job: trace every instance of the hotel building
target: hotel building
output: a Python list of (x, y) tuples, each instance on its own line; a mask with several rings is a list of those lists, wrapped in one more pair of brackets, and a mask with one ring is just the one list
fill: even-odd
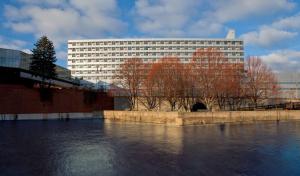
[(100, 82), (113, 83), (113, 77), (119, 67), (125, 60), (136, 57), (143, 59), (143, 62), (155, 62), (166, 56), (178, 56), (183, 63), (188, 63), (191, 59), (194, 52), (199, 48), (207, 48), (211, 47), (216, 48), (223, 52), (230, 62), (237, 63), (244, 63), (244, 42), (240, 39), (235, 39), (235, 34), (233, 30), (230, 30), (225, 39), (210, 39), (188, 38), (155, 38), (109, 39), (99, 39), (77, 40), (68, 40), (68, 67), (71, 71), (72, 76), (81, 78), (95, 83)]

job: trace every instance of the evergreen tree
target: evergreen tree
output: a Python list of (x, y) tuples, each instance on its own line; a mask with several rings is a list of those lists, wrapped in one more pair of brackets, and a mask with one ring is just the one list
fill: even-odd
[(45, 36), (43, 36), (36, 42), (35, 47), (32, 51), (33, 55), (32, 56), (32, 60), (30, 66), (30, 70), (41, 75), (44, 81), (45, 77), (49, 78), (58, 76), (57, 75), (55, 70), (56, 64), (55, 66), (56, 59), (54, 46), (52, 42)]

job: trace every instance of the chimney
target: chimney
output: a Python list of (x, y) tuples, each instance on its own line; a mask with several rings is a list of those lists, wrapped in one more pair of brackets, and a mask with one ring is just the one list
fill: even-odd
[(227, 34), (226, 39), (235, 39), (235, 30), (233, 29), (229, 29), (229, 30)]

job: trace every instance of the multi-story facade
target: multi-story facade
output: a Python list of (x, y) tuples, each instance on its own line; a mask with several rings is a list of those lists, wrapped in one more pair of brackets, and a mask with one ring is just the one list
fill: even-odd
[(294, 72), (280, 72), (282, 73), (277, 73), (276, 76), (277, 77), (280, 90), (280, 97), (288, 101), (299, 101), (300, 97), (300, 73)]
[(234, 32), (232, 30), (225, 39), (209, 39), (187, 38), (165, 38), (131, 39), (102, 39), (80, 40), (68, 40), (68, 67), (71, 71), (72, 76), (79, 77), (95, 83), (101, 81), (109, 83), (113, 83), (113, 77), (119, 67), (125, 60), (136, 57), (143, 59), (143, 62), (147, 63), (151, 62), (155, 62), (166, 56), (178, 56), (183, 63), (188, 63), (191, 59), (194, 52), (199, 48), (207, 48), (211, 47), (216, 48), (223, 52), (230, 62), (237, 63), (244, 63), (244, 45), (242, 40), (234, 38)]

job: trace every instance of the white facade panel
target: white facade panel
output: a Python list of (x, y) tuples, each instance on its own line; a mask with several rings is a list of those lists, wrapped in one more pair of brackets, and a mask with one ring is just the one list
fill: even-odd
[(68, 40), (68, 69), (70, 69), (73, 76), (81, 78), (95, 83), (101, 81), (112, 83), (115, 72), (124, 61), (131, 58), (136, 57), (143, 59), (144, 62), (155, 62), (165, 56), (176, 56), (180, 58), (183, 63), (188, 63), (191, 59), (194, 52), (199, 48), (207, 48), (212, 47), (217, 48), (224, 53), (230, 62), (244, 63), (244, 44), (242, 40), (236, 39), (199, 39), (191, 38), (193, 39), (185, 38), (150, 38), (148, 39), (102, 39), (80, 40)]

